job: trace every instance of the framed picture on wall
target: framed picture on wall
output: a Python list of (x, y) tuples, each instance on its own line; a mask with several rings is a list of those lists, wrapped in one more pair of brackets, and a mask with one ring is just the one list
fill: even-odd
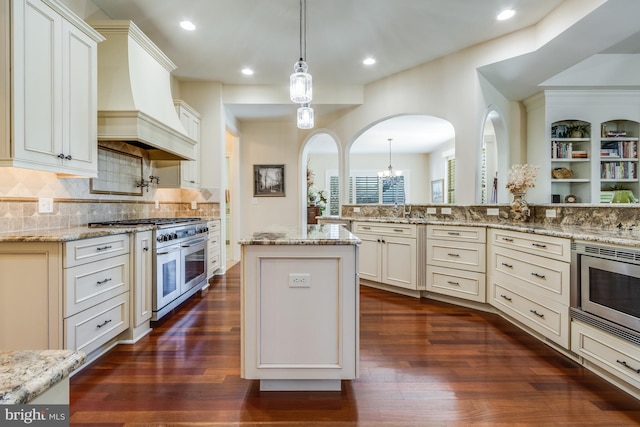
[(444, 182), (443, 178), (438, 180), (433, 180), (431, 183), (431, 187), (432, 203), (444, 203)]
[(285, 197), (285, 184), (284, 165), (254, 165), (254, 197)]

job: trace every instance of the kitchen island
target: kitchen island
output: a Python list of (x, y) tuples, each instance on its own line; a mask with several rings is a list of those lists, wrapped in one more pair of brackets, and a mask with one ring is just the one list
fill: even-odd
[(71, 350), (24, 350), (22, 351), (0, 351), (0, 404), (4, 405), (15, 404), (69, 404), (69, 374), (85, 363), (86, 358), (85, 353)]
[(273, 227), (238, 241), (242, 246), (241, 325), (241, 378), (260, 380), (260, 390), (341, 390), (341, 380), (355, 379), (358, 375), (359, 341), (359, 316), (358, 247), (360, 240), (343, 227), (334, 224), (301, 227)]

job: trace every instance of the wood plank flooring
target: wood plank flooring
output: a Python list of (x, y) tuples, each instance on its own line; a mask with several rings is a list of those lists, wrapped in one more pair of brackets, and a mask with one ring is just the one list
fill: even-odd
[(214, 279), (209, 292), (203, 297), (197, 296), (184, 304), (177, 313), (136, 344), (118, 346), (71, 379), (71, 426), (233, 425), (254, 426), (629, 426), (640, 426), (640, 402), (495, 315), (424, 299), (419, 300), (365, 287), (361, 287), (361, 366), (359, 379), (343, 382), (342, 392), (259, 392), (259, 382), (240, 379), (240, 307), (239, 302), (240, 268), (237, 264), (223, 277)]

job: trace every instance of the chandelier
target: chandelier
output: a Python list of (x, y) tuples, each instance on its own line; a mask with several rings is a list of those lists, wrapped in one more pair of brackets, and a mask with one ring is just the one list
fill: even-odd
[(392, 181), (401, 176), (402, 172), (398, 170), (394, 171), (391, 162), (391, 146), (392, 138), (388, 138), (389, 146), (389, 164), (387, 170), (382, 171), (378, 173), (379, 178), (384, 179), (388, 181)]
[(290, 97), (291, 101), (300, 105), (297, 111), (297, 122), (298, 128), (305, 129), (311, 129), (314, 125), (314, 113), (310, 105), (312, 98), (312, 77), (308, 72), (308, 66), (305, 60), (306, 54), (307, 13), (306, 10), (306, 0), (300, 0), (300, 58), (294, 65), (294, 72), (290, 77)]

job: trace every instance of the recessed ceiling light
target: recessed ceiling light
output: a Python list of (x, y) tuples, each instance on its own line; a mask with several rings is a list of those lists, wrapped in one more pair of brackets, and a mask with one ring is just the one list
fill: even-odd
[(196, 27), (191, 21), (185, 20), (181, 22), (180, 21), (180, 26), (184, 29), (190, 31), (196, 30), (195, 29)]
[(515, 14), (515, 10), (507, 9), (508, 10), (504, 10), (497, 15), (497, 19), (500, 20), (506, 20), (512, 18)]
[(370, 57), (363, 59), (363, 64), (366, 65), (372, 65), (376, 63), (376, 62), (375, 58)]
[(250, 68), (246, 67), (241, 70), (242, 74), (249, 76), (254, 74), (254, 71)]

